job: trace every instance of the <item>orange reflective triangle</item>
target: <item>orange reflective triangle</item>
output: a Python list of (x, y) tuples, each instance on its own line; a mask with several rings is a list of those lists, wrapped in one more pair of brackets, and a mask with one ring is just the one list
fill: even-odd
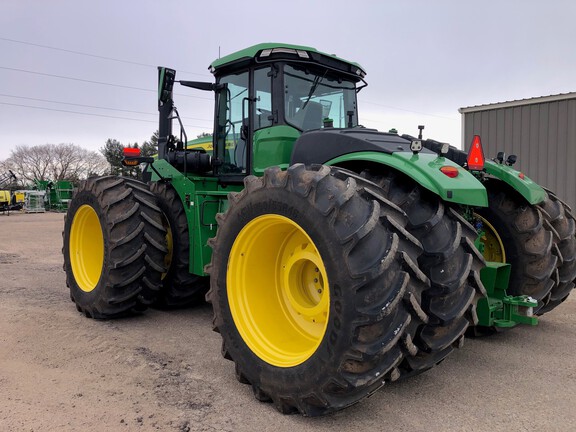
[(484, 169), (484, 165), (485, 161), (481, 140), (479, 135), (474, 135), (474, 137), (469, 152), (467, 160), (469, 170), (480, 171)]

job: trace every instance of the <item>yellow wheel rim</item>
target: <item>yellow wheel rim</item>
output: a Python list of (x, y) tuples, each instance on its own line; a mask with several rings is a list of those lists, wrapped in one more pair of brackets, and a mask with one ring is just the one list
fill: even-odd
[(483, 223), (484, 235), (482, 238), (484, 245), (484, 251), (483, 255), (485, 260), (500, 263), (506, 263), (506, 256), (503, 243), (496, 229), (486, 219), (476, 213), (475, 216)]
[(101, 275), (104, 261), (104, 240), (102, 230), (98, 216), (93, 208), (88, 205), (82, 205), (75, 214), (71, 225), (69, 245), (71, 266), (74, 278), (80, 289), (86, 292), (92, 292), (97, 285)]
[(241, 230), (232, 247), (229, 260), (227, 276), (227, 293), (233, 320), (242, 338), (253, 352), (262, 360), (277, 367), (292, 367), (305, 362), (316, 350), (324, 338), (328, 321), (330, 302), (329, 283), (321, 256), (312, 240), (300, 226), (286, 217), (269, 214), (254, 219)]

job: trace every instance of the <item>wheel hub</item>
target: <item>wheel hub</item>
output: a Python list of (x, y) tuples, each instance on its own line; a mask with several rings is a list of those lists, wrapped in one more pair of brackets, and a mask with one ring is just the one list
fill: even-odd
[(286, 256), (283, 256), (281, 287), (282, 292), (286, 293), (287, 302), (286, 305), (292, 309), (290, 312), (294, 319), (303, 319), (310, 322), (319, 323), (325, 322), (327, 317), (327, 306), (328, 295), (324, 295), (325, 291), (324, 284), (324, 279), (319, 269), (322, 264), (321, 262), (317, 263), (319, 257), (317, 253), (309, 243), (304, 243), (298, 246)]
[(484, 244), (483, 256), (488, 261), (502, 263), (506, 263), (506, 256), (503, 243), (497, 231), (491, 223), (483, 217), (477, 214), (473, 215), (482, 222), (484, 234), (481, 239)]
[(246, 344), (262, 360), (279, 367), (291, 367), (302, 363), (314, 353), (324, 338), (329, 315), (330, 297), (328, 280), (323, 262), (317, 247), (302, 227), (290, 219), (280, 215), (268, 214), (254, 219), (244, 226), (232, 246), (228, 265), (227, 284), (228, 301), (234, 323)]
[(97, 285), (101, 276), (104, 259), (104, 240), (101, 225), (96, 211), (90, 206), (85, 204), (79, 207), (74, 216), (70, 231), (69, 250), (70, 248), (70, 262), (74, 278), (79, 287), (82, 291), (89, 292), (93, 291)]

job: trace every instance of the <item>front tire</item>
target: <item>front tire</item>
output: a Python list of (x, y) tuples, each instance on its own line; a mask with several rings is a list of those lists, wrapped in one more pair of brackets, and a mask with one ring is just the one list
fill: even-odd
[(115, 318), (140, 312), (155, 300), (161, 285), (161, 275), (165, 270), (163, 263), (166, 252), (165, 239), (166, 232), (161, 221), (161, 212), (146, 184), (128, 178), (110, 176), (90, 178), (81, 183), (70, 204), (65, 220), (63, 235), (64, 268), (71, 298), (78, 310), (88, 317), (99, 319)]
[(207, 296), (214, 309), (214, 326), (223, 338), (223, 355), (236, 363), (237, 378), (242, 382), (251, 384), (257, 400), (272, 401), (282, 413), (298, 412), (311, 416), (321, 415), (344, 408), (371, 394), (385, 383), (399, 378), (402, 361), (418, 352), (412, 341), (417, 326), (427, 318), (420, 308), (421, 293), (429, 284), (416, 265), (421, 249), (417, 241), (404, 230), (405, 217), (399, 209), (342, 172), (323, 166), (308, 168), (298, 163), (285, 171), (274, 168), (266, 170), (263, 178), (247, 177), (242, 193), (229, 196), (230, 206), (226, 214), (218, 216), (219, 229), (216, 238), (209, 242), (213, 248), (212, 262), (207, 269), (211, 276), (211, 288)]

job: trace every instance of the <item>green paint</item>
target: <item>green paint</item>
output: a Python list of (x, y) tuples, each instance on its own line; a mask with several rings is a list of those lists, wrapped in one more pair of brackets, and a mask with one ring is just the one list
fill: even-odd
[(253, 140), (253, 154), (254, 156), (253, 173), (258, 176), (263, 175), (265, 169), (271, 166), (278, 166), (282, 169), (287, 169), (289, 165), (294, 142), (300, 136), (300, 132), (293, 127), (282, 125), (261, 129), (255, 132)]
[(321, 52), (314, 48), (306, 46), (288, 44), (278, 43), (261, 43), (230, 54), (213, 61), (210, 67), (216, 70), (229, 64), (246, 59), (254, 59), (261, 51), (266, 49), (283, 48), (298, 50), (316, 53), (335, 59), (358, 68), (364, 72), (364, 69), (357, 63), (340, 58), (334, 55)]
[(484, 255), (485, 248), (485, 244), (482, 240), (485, 236), (486, 235), (485, 231), (479, 231), (477, 237), (474, 242), (474, 246), (477, 248), (481, 255)]
[[(154, 167), (166, 181), (170, 182), (178, 193), (183, 205), (187, 218), (189, 230), (190, 253), (189, 262), (189, 271), (194, 274), (204, 276), (204, 266), (210, 262), (212, 251), (208, 244), (208, 240), (216, 235), (217, 226), (216, 214), (225, 211), (228, 205), (227, 198), (228, 193), (242, 190), (242, 185), (236, 185), (224, 187), (218, 183), (218, 179), (213, 177), (185, 176), (165, 160), (155, 160)], [(153, 173), (152, 180), (156, 182), (160, 180), (156, 173)]]
[[(410, 177), (419, 184), (441, 197), (444, 201), (478, 207), (486, 207), (488, 204), (486, 191), (483, 185), (471, 174), (466, 170), (445, 157), (439, 157), (435, 154), (425, 153), (414, 154), (410, 152), (399, 152), (391, 154), (372, 152), (358, 152), (341, 156), (325, 163), (329, 165), (336, 165), (345, 166), (348, 161), (359, 161), (374, 162), (394, 168)], [(450, 178), (439, 171), (442, 166), (450, 166), (459, 169), (457, 178)]]
[(523, 295), (514, 297), (506, 294), (506, 290), (508, 286), (511, 268), (509, 264), (491, 262), (487, 262), (485, 267), (481, 270), (481, 279), (486, 289), (487, 295), (479, 300), (477, 306), (477, 312), (479, 320), (478, 326), (509, 328), (520, 324), (537, 325), (538, 321), (537, 317), (533, 316), (533, 308), (537, 306), (537, 301), (528, 296)]
[(538, 204), (544, 201), (547, 196), (546, 192), (543, 188), (526, 176), (523, 179), (520, 172), (507, 165), (497, 163), (493, 161), (487, 160), (485, 163), (485, 169), (487, 173), (503, 181), (512, 187), (526, 199), (529, 204)]

